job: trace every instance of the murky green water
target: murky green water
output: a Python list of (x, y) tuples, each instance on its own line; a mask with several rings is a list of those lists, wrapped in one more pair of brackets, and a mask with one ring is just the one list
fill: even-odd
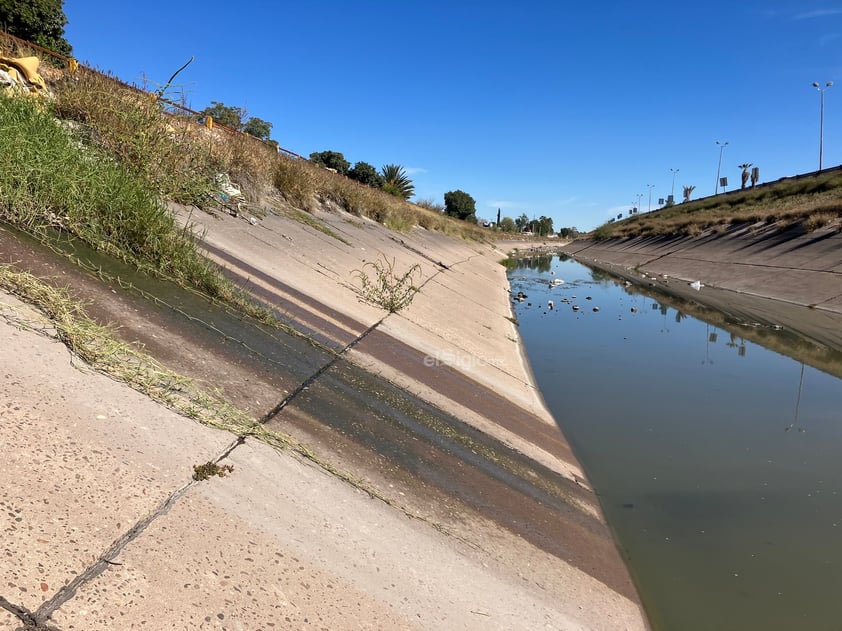
[[(808, 352), (785, 331), (765, 330), (712, 317), (713, 324), (687, 314), (690, 310), (664, 297), (643, 296), (602, 274), (570, 261), (546, 257), (522, 262), (509, 273), (514, 296), (520, 290), (528, 296), (514, 307), (532, 367), (548, 404), (598, 492), (606, 514), (637, 583), (655, 630), (842, 629), (842, 379), (842, 354), (824, 349)], [(550, 288), (552, 279), (563, 279), (565, 283)], [(799, 360), (780, 351), (789, 347)], [(776, 352), (752, 341), (759, 338)]]

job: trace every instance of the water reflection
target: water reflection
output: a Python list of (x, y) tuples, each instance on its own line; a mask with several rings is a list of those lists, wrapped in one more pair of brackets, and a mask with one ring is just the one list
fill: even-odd
[(520, 261), (510, 272), (512, 291), (529, 295), (528, 301), (514, 303), (515, 312), (536, 378), (549, 406), (586, 469), (638, 584), (656, 629), (833, 629), (842, 616), (838, 594), (842, 586), (842, 458), (842, 353), (818, 346), (794, 333), (745, 322), (694, 303), (640, 289), (569, 260), (553, 259), (550, 268)]

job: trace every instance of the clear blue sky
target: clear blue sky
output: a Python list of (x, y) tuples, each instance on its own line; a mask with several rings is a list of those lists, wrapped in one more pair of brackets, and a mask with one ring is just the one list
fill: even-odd
[(659, 199), (670, 194), (675, 170), (675, 197), (680, 201), (684, 184), (697, 186), (693, 198), (714, 194), (720, 149), (714, 141), (729, 142), (722, 154), (721, 174), (729, 179), (728, 190), (739, 186), (741, 162), (758, 165), (762, 182), (818, 169), (821, 94), (811, 83), (839, 82), (825, 92), (823, 167), (842, 164), (842, 4), (837, 0), (759, 0), (690, 2), (431, 0), (176, 1), (112, 2), (65, 0), (66, 35), (78, 60), (154, 90), (193, 54), (195, 60), (176, 80), (192, 109), (201, 110), (213, 101), (247, 109), (248, 114), (273, 123), (272, 137), (287, 149), (306, 156), (315, 151), (340, 150), (350, 162), (403, 165), (415, 182), (416, 197), (443, 202), (444, 192), (461, 189), (476, 199), (478, 216), (495, 220), (498, 207), (504, 216), (552, 216), (555, 228), (572, 225), (588, 231), (640, 201), (643, 213)]

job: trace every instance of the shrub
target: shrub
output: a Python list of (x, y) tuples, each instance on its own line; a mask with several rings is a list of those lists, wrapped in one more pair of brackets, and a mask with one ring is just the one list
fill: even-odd
[[(367, 302), (381, 307), (391, 313), (396, 313), (408, 306), (412, 301), (419, 288), (413, 284), (415, 275), (420, 273), (422, 268), (417, 264), (412, 265), (407, 271), (400, 275), (395, 272), (395, 259), (390, 260), (382, 254), (379, 259), (365, 264), (361, 270), (355, 270), (354, 274), (360, 282), (362, 296)], [(369, 272), (373, 272), (374, 280), (369, 276)]]

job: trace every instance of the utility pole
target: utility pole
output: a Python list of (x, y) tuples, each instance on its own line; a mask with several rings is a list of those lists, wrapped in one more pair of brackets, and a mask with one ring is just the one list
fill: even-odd
[(821, 96), (820, 99), (821, 103), (820, 110), (820, 135), (819, 158), (819, 171), (823, 170), (822, 169), (823, 141), (823, 131), (824, 109), (824, 91), (833, 85), (833, 81), (828, 81), (824, 87), (821, 87), (818, 82), (813, 82), (813, 86), (819, 91)]
[(715, 143), (720, 146), (720, 150), (718, 166), (716, 180), (715, 195), (718, 194), (718, 190), (719, 186), (721, 169), (722, 156), (724, 149), (729, 143), (729, 141), (725, 141), (723, 145), (718, 139)]

